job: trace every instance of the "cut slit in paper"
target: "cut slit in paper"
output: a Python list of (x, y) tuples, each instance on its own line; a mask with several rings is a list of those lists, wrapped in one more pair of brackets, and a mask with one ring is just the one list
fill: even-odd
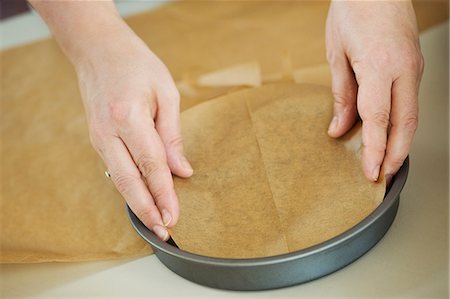
[(247, 86), (254, 87), (261, 86), (262, 83), (260, 66), (258, 62), (252, 61), (254, 62), (250, 62), (233, 66), (208, 73), (202, 75), (197, 78), (195, 84), (199, 86), (209, 87), (220, 86)]
[(252, 61), (223, 68), (195, 76), (187, 76), (176, 83), (178, 89), (181, 95), (191, 98), (202, 97), (202, 93), (201, 88), (220, 88), (243, 87), (257, 87), (265, 84), (287, 82), (315, 84), (331, 86), (331, 76), (328, 64), (324, 64), (294, 69), (291, 55), (287, 51), (281, 56), (280, 67), (280, 72), (263, 73), (260, 64), (256, 61)]

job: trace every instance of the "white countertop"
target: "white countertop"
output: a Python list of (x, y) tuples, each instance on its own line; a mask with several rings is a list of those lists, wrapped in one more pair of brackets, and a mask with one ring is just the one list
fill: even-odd
[[(384, 298), (448, 298), (448, 215), (449, 211), (448, 140), (449, 133), (448, 54), (448, 22), (423, 32), (421, 39), (426, 65), (420, 96), (420, 127), (411, 151), (411, 165), (409, 178), (401, 196), (400, 208), (396, 219), (385, 237), (368, 253), (354, 263), (339, 271), (318, 280), (301, 285), (277, 290), (260, 292), (237, 292), (217, 290), (197, 285), (178, 276), (162, 265), (154, 255), (141, 258), (112, 261), (73, 263), (54, 263), (2, 265), (0, 270), (1, 298), (22, 297), (173, 297), (244, 298), (259, 297), (282, 298), (291, 297), (300, 298), (326, 297), (330, 298), (349, 297), (365, 298), (369, 297)], [(41, 25), (25, 39), (8, 40), (8, 35), (3, 34), (2, 49), (47, 36)], [(0, 25), (2, 32), (10, 31), (12, 24), (20, 24), (22, 29), (38, 22), (35, 15), (16, 18)]]

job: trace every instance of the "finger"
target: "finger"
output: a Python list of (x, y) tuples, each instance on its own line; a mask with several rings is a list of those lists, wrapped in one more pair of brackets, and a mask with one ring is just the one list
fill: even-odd
[(377, 181), (379, 176), (380, 170), (385, 154), (391, 104), (391, 88), (392, 84), (391, 80), (370, 75), (360, 76), (357, 100), (358, 111), (363, 123), (362, 130), (362, 139), (363, 145), (362, 160), (364, 173), (371, 181)]
[(173, 179), (166, 158), (165, 150), (161, 140), (154, 127), (153, 120), (141, 119), (135, 119), (129, 124), (130, 126), (126, 133), (122, 132), (120, 136), (124, 141), (133, 159), (139, 170), (145, 179), (149, 190), (162, 216), (163, 225), (171, 227), (177, 222), (179, 215), (179, 211), (178, 200), (173, 187)]
[(344, 52), (340, 51), (330, 59), (330, 65), (332, 77), (332, 91), (334, 98), (334, 114), (329, 126), (328, 133), (330, 137), (338, 138), (347, 132), (355, 123), (357, 116), (356, 102), (357, 90), (357, 85), (353, 71)]
[(180, 124), (179, 97), (178, 92), (174, 86), (172, 90), (165, 89), (157, 95), (159, 103), (158, 112), (155, 122), (156, 129), (159, 134), (165, 149), (167, 158), (167, 162), (172, 173), (181, 177), (190, 177), (193, 173), (193, 169), (185, 156), (183, 148)]
[(169, 233), (163, 225), (160, 213), (157, 208), (151, 195), (141, 177), (140, 173), (121, 139), (117, 137), (113, 139), (107, 144), (101, 152), (102, 157), (106, 164), (112, 180), (117, 189), (125, 199), (131, 209), (143, 223), (147, 227), (154, 232), (157, 236), (163, 240), (169, 239)]
[(418, 123), (418, 84), (415, 78), (400, 77), (393, 83), (392, 90), (391, 126), (387, 144), (386, 156), (383, 163), (386, 178), (389, 179), (394, 175), (402, 165), (408, 154)]

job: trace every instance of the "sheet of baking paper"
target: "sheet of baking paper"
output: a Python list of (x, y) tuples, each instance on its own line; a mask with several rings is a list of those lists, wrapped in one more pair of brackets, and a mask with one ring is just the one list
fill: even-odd
[[(1, 151), (1, 223), (0, 228), (1, 262), (75, 261), (133, 256), (152, 253), (150, 249), (133, 231), (124, 213), (123, 200), (103, 174), (104, 166), (90, 145), (75, 74), (53, 39), (49, 39), (1, 52), (1, 107), (0, 111)], [(186, 74), (203, 74), (247, 61), (258, 60), (261, 64), (262, 74), (280, 71), (280, 58), (287, 49), (292, 56), (294, 70), (325, 63), (324, 30), (328, 4), (320, 1), (274, 2), (244, 1), (222, 2), (195, 1), (170, 3), (156, 10), (128, 18), (127, 22), (132, 28), (167, 65), (176, 82), (181, 81)], [(448, 2), (423, 2), (415, 5), (421, 31), (448, 18)], [(206, 100), (234, 91), (237, 87), (201, 87), (182, 97), (180, 109), (184, 110)]]
[(199, 105), (184, 112), (182, 116), (183, 135), (185, 139), (185, 150), (195, 170), (194, 176), (187, 180), (175, 179), (175, 186), (179, 197), (181, 215), (178, 223), (170, 232), (179, 247), (188, 251), (208, 256), (232, 258), (251, 258), (291, 252), (323, 242), (349, 229), (369, 215), (382, 201), (385, 190), (384, 178), (375, 184), (366, 179), (362, 171), (358, 153), (360, 141), (356, 133), (337, 141), (327, 136), (327, 128), (332, 115), (333, 99), (329, 88), (314, 85), (276, 84), (237, 92)]
[(1, 215), (0, 236), (1, 251), (0, 262), (76, 261), (138, 256), (151, 253), (151, 249), (132, 229), (125, 213), (124, 201), (104, 174), (105, 167), (90, 143), (83, 109), (74, 72), (55, 45), (47, 42), (47, 47), (42, 49), (50, 59), (37, 59), (36, 53), (28, 53), (29, 48), (15, 50), (6, 54), (3, 63), (2, 91), (0, 129), (2, 140), (1, 159), (2, 186), (0, 206)]
[(330, 69), (328, 64), (320, 64), (318, 65), (301, 68), (293, 71), (293, 79), (295, 83), (300, 83), (317, 84), (327, 86), (331, 86), (331, 74)]
[[(289, 53), (293, 70), (312, 67), (319, 64), (326, 64), (325, 37), (325, 23), (329, 5), (328, 1), (181, 1), (170, 4), (150, 13), (146, 13), (129, 18), (127, 22), (160, 58), (166, 64), (175, 80), (180, 81), (186, 73), (204, 74), (244, 62), (256, 60), (260, 63), (262, 75), (280, 72), (280, 59)], [(413, 1), (415, 7), (420, 31), (423, 30), (448, 18), (448, 1)], [(204, 87), (194, 96), (184, 95), (180, 103), (182, 111), (197, 104), (228, 92), (226, 87)], [(280, 78), (275, 78), (275, 83)]]
[(201, 105), (185, 112), (182, 117), (185, 140), (185, 146), (195, 172), (193, 179), (176, 179), (176, 190), (180, 200), (181, 220), (173, 230), (176, 242), (180, 241), (181, 248), (198, 253), (209, 255), (210, 248), (238, 257), (242, 255), (243, 250), (251, 256), (264, 256), (287, 252), (287, 247), (278, 218), (271, 191), (266, 179), (266, 173), (256, 137), (253, 133), (253, 126), (249, 117), (248, 110), (244, 99), (231, 96)]
[(196, 81), (197, 86), (208, 86), (212, 87), (217, 86), (248, 86), (253, 87), (261, 85), (261, 72), (259, 63), (255, 61), (243, 64), (235, 65), (199, 76)]

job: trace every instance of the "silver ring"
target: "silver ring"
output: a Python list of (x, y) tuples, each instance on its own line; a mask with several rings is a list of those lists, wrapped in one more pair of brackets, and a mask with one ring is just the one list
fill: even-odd
[(107, 169), (104, 173), (107, 178), (111, 178), (111, 175), (108, 171)]

